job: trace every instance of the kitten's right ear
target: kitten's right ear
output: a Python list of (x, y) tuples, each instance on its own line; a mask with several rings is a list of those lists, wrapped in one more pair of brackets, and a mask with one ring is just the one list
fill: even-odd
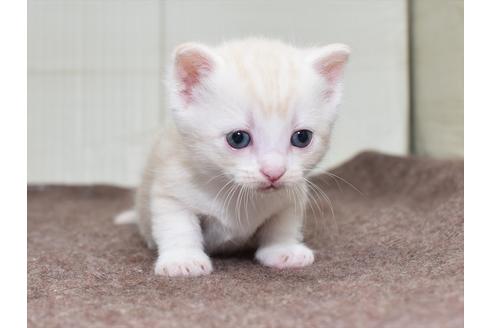
[(178, 86), (178, 90), (186, 104), (194, 101), (194, 92), (196, 89), (212, 71), (217, 64), (215, 56), (209, 48), (203, 45), (195, 43), (185, 43), (176, 47), (173, 54), (174, 76)]

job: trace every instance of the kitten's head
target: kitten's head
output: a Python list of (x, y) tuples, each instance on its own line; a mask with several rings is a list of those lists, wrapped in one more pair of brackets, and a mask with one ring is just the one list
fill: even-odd
[(304, 183), (304, 178), (320, 161), (325, 155), (342, 90), (342, 76), (349, 54), (348, 47), (339, 43), (319, 48), (298, 49), (277, 41), (251, 39), (224, 44), (217, 48), (210, 48), (200, 44), (190, 43), (179, 46), (175, 49), (169, 80), (172, 113), (183, 141), (198, 165), (230, 177), (238, 184), (258, 190), (268, 190)]

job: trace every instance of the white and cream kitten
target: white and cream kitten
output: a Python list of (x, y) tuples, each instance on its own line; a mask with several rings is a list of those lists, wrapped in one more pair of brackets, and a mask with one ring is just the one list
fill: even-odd
[(303, 214), (308, 197), (307, 178), (326, 153), (342, 90), (342, 74), (349, 55), (348, 47), (339, 43), (318, 48), (300, 49), (280, 42), (262, 39), (248, 39), (226, 43), (216, 48), (194, 43), (182, 44), (175, 49), (168, 77), (169, 105), (172, 120), (165, 127), (151, 153), (136, 200), (136, 211), (123, 213), (119, 218), (120, 222), (135, 219), (149, 246), (159, 250), (154, 272), (159, 275), (180, 276), (193, 276), (209, 274), (214, 269), (208, 254), (231, 251), (250, 246), (257, 248), (255, 258), (263, 265), (278, 268), (303, 267), (314, 263), (313, 251), (303, 244), (302, 236)]

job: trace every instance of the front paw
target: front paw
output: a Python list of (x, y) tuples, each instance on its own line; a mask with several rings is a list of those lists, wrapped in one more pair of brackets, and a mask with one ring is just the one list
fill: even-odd
[(212, 264), (210, 258), (200, 249), (182, 249), (178, 250), (172, 250), (160, 253), (155, 265), (155, 275), (164, 275), (172, 277), (183, 276), (198, 276), (210, 274), (213, 270)]
[(312, 250), (300, 243), (296, 244), (287, 244), (273, 245), (259, 248), (255, 255), (256, 259), (262, 264), (266, 266), (282, 269), (287, 268), (298, 268), (310, 265), (314, 262), (314, 255)]

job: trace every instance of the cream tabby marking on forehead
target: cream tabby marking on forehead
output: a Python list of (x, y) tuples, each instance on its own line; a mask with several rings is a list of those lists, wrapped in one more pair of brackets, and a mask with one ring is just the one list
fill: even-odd
[(240, 80), (244, 82), (246, 89), (250, 96), (264, 114), (269, 115), (273, 113), (284, 115), (288, 112), (292, 105), (292, 101), (297, 93), (300, 86), (298, 61), (296, 59), (299, 57), (297, 49), (285, 44), (278, 42), (274, 42), (258, 39), (244, 41), (240, 41), (229, 43), (218, 49), (219, 52), (225, 60), (227, 65), (231, 65), (236, 71)]

